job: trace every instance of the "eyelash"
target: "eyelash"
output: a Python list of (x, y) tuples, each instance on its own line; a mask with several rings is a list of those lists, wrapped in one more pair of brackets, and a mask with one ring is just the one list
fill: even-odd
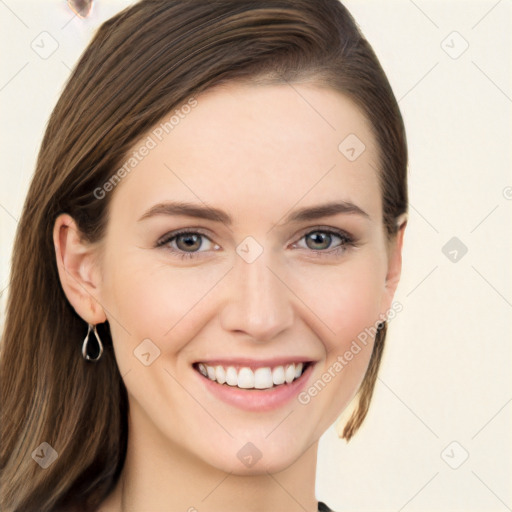
[[(350, 235), (343, 231), (330, 228), (325, 228), (319, 227), (310, 230), (302, 235), (299, 241), (313, 233), (321, 233), (333, 236), (338, 236), (341, 240), (341, 244), (332, 249), (319, 250), (309, 249), (309, 251), (317, 257), (334, 256), (340, 255), (346, 251), (347, 247), (356, 247), (356, 240)], [(208, 239), (211, 241), (207, 235), (199, 230), (191, 230), (190, 228), (169, 233), (163, 236), (156, 244), (156, 248), (163, 248), (172, 241), (181, 235), (185, 234), (192, 235), (199, 235)], [(199, 257), (197, 256), (201, 251), (187, 252), (172, 248), (167, 248), (179, 258), (184, 260)]]

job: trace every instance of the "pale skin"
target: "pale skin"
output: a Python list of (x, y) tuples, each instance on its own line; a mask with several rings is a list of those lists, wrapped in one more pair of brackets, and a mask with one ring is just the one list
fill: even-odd
[[(357, 335), (390, 309), (400, 274), (404, 222), (393, 239), (387, 237), (383, 223), (377, 147), (368, 122), (354, 104), (340, 93), (312, 83), (268, 85), (231, 84), (199, 94), (196, 107), (114, 188), (106, 237), (94, 247), (80, 240), (73, 218), (62, 213), (55, 223), (54, 240), (60, 277), (67, 298), (86, 323), (97, 324), (109, 320), (115, 354), (128, 393), (130, 405), (128, 452), (120, 482), (99, 509), (103, 512), (150, 511), (249, 512), (316, 511), (315, 476), (318, 440), (351, 401), (363, 379), (372, 349), (373, 339), (306, 406), (293, 398), (277, 409), (261, 412), (244, 411), (209, 394), (192, 363), (225, 356), (261, 359), (299, 355), (315, 362), (309, 384), (319, 379), (348, 348)], [(221, 209), (232, 218), (232, 224), (182, 215), (159, 214), (139, 220), (154, 204), (177, 201)], [(300, 209), (342, 201), (358, 208), (313, 219), (287, 222), (287, 217)], [(177, 255), (188, 250), (182, 238), (154, 247), (165, 234), (182, 228), (202, 235), (199, 249), (183, 260)], [(337, 149), (341, 141), (352, 132), (367, 146), (355, 161), (350, 161)], [(134, 350), (147, 338), (159, 348), (160, 356), (147, 367), (134, 356)], [(264, 251), (249, 264), (235, 250), (250, 235)], [(250, 441), (263, 455), (252, 468), (242, 464), (236, 453)], [(328, 235), (329, 231), (340, 231), (353, 237), (353, 244), (343, 235)], [(320, 240), (306, 234), (324, 232)]]

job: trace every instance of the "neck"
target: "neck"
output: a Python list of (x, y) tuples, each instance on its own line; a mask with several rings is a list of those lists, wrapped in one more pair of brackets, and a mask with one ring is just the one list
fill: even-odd
[(318, 442), (314, 443), (293, 463), (284, 469), (271, 473), (262, 469), (246, 474), (238, 474), (234, 471), (227, 472), (214, 467), (179, 447), (156, 435), (139, 435), (131, 427), (124, 468), (116, 487), (97, 512), (137, 512), (148, 510), (159, 512), (178, 510), (189, 512), (238, 512), (242, 510), (249, 512), (316, 512), (318, 505), (315, 495), (315, 479)]

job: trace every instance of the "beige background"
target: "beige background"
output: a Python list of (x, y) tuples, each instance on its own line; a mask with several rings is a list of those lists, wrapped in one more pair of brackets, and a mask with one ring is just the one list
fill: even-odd
[[(402, 110), (408, 132), (410, 155), (410, 219), (405, 245), (405, 268), (396, 298), (404, 309), (391, 323), (389, 340), (370, 413), (362, 429), (348, 445), (336, 437), (334, 426), (321, 438), (316, 495), (338, 511), (512, 511), (511, 472), (511, 326), (512, 290), (510, 273), (512, 200), (511, 151), (511, 33), (512, 5), (510, 1), (350, 0), (346, 3), (374, 48), (389, 77)], [(98, 0), (92, 15), (85, 21), (73, 16), (63, 0), (0, 0), (0, 36), (3, 57), (0, 68), (1, 146), (0, 195), (0, 324), (3, 323), (12, 242), (45, 124), (74, 63), (99, 24), (132, 1), (122, 0)]]

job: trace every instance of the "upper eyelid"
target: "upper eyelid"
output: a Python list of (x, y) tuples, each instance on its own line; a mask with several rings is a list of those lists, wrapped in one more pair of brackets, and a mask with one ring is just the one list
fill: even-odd
[(165, 234), (158, 239), (155, 245), (165, 244), (177, 237), (184, 234), (198, 234), (207, 238), (214, 243), (210, 236), (206, 233), (200, 228), (185, 228), (181, 230), (171, 231)]
[(326, 226), (318, 226), (311, 228), (306, 228), (298, 232), (303, 234), (300, 235), (301, 238), (306, 235), (311, 233), (318, 232), (325, 232), (336, 235), (340, 236), (344, 236), (348, 238), (354, 238), (351, 234), (344, 229)]

